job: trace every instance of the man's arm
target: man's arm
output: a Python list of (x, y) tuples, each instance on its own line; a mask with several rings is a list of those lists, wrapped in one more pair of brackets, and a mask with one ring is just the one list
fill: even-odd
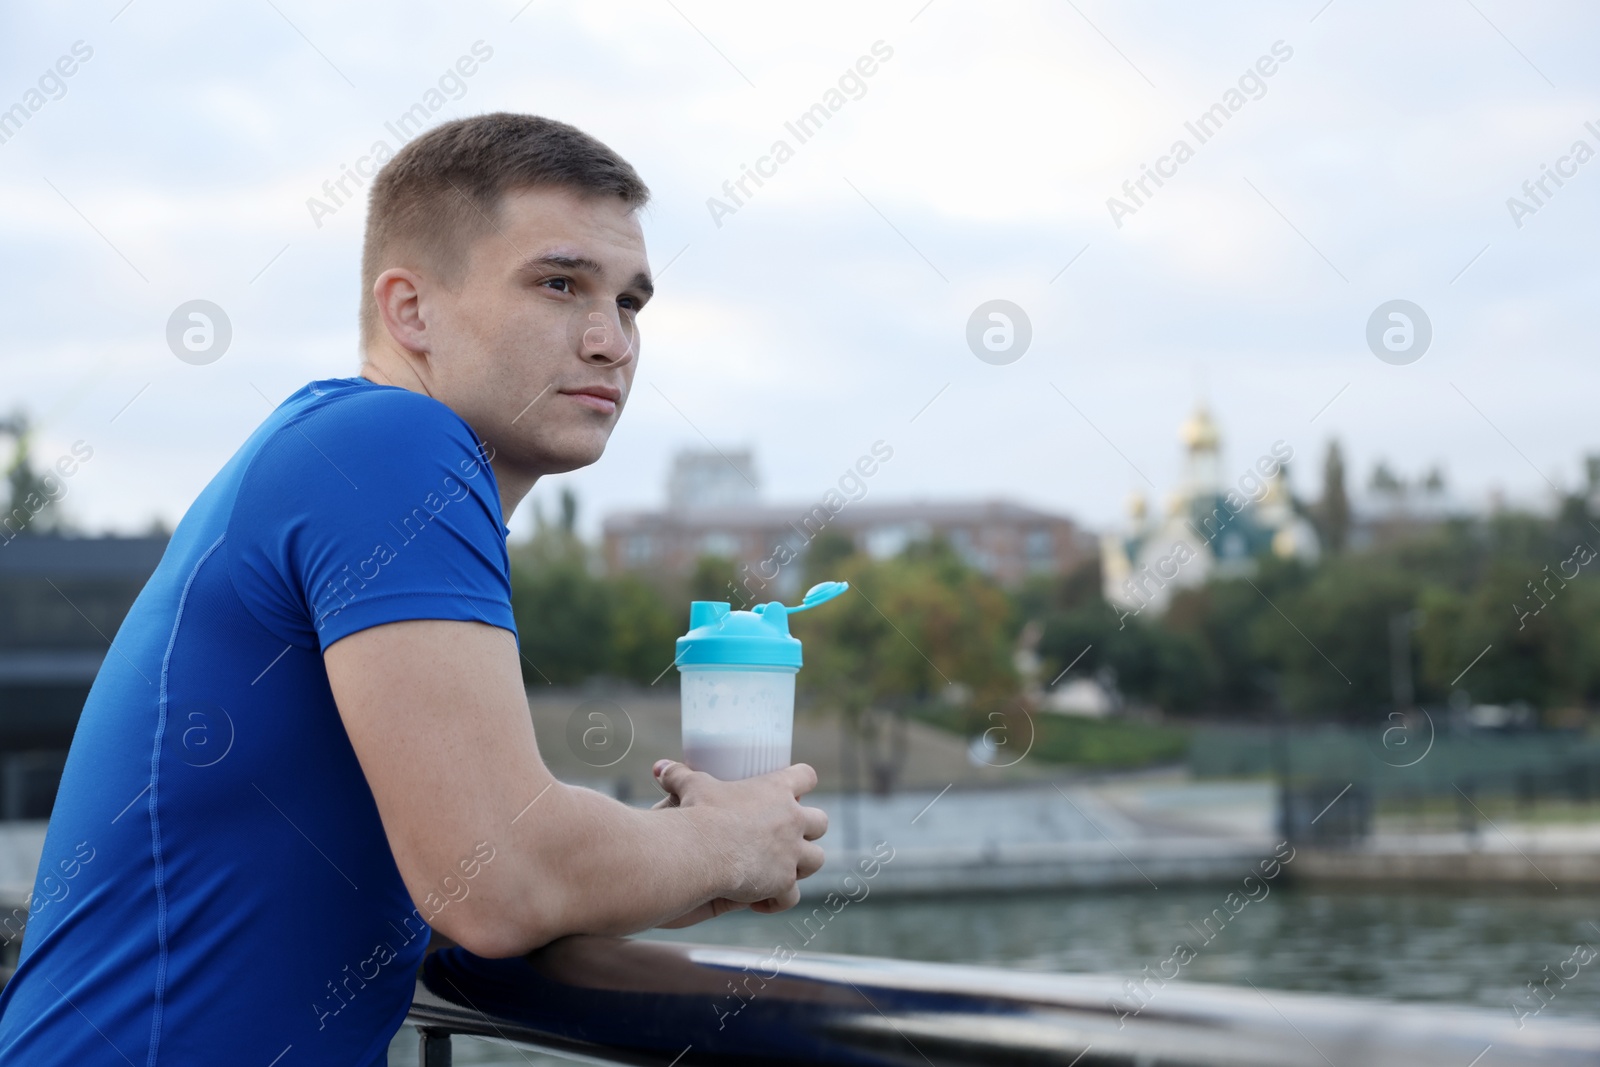
[[(414, 901), (436, 929), (480, 956), (512, 956), (571, 933), (626, 934), (687, 915), (718, 899), (744, 903), (774, 901), (762, 910), (791, 906), (799, 899), (795, 882), (820, 868), (826, 815), (797, 801), (816, 784), (815, 773), (805, 764), (740, 782), (722, 782), (674, 763), (660, 778), (678, 804), (644, 811), (554, 779), (540, 758), (512, 638), (505, 630), (479, 623), (419, 619), (360, 630), (330, 646), (323, 656), (337, 705), (378, 807), (398, 868)], [(493, 849), (493, 860), (483, 864), (479, 842)]]

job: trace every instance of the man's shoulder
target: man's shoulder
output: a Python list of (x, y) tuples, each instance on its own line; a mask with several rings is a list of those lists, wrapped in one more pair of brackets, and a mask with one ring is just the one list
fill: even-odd
[(311, 382), (286, 400), (279, 410), (286, 416), (282, 429), (311, 423), (328, 428), (364, 431), (377, 437), (400, 436), (415, 437), (421, 434), (439, 435), (476, 439), (464, 419), (444, 403), (426, 394), (399, 387), (380, 384), (361, 378), (350, 378)]
[(498, 511), (498, 492), (487, 445), (481, 444), (467, 423), (444, 403), (424, 394), (354, 378), (312, 382), (285, 400), (235, 456), (233, 474), (224, 471), (219, 483), (234, 486), (226, 495), (230, 530), (238, 531), (240, 518), (281, 528), (289, 515), (358, 516), (397, 500), (403, 502), (443, 487), (448, 492), (473, 494)]
[(408, 471), (457, 466), (463, 458), (480, 459), (488, 450), (464, 419), (444, 403), (426, 394), (356, 378), (312, 382), (285, 400), (261, 428), (260, 437), (247, 462), (255, 469), (264, 465), (277, 469), (306, 465), (340, 467), (347, 465), (402, 476)]
[[(217, 499), (226, 510), (227, 559), (238, 591), (255, 615), (286, 641), (309, 638), (313, 627), (327, 644), (352, 626), (390, 620), (394, 612), (423, 611), (411, 617), (437, 617), (437, 600), (479, 592), (464, 576), (470, 569), (439, 565), (441, 559), (484, 558), (496, 573), (479, 584), (499, 596), (506, 564), (498, 488), (487, 452), (462, 418), (433, 397), (356, 378), (313, 382), (284, 401), (263, 426), (254, 444), (241, 450), (242, 465), (233, 494)], [(324, 629), (324, 623), (336, 614), (343, 629)]]

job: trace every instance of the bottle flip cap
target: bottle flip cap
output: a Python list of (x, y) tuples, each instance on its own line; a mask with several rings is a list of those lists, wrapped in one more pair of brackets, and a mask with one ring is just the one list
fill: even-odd
[(691, 604), (690, 631), (677, 640), (674, 666), (742, 666), (798, 669), (802, 664), (801, 642), (789, 634), (787, 619), (790, 614), (810, 609), (837, 597), (848, 589), (848, 582), (832, 581), (817, 584), (807, 591), (800, 605), (788, 607), (777, 601), (759, 605), (748, 611), (733, 610), (728, 602), (696, 601)]

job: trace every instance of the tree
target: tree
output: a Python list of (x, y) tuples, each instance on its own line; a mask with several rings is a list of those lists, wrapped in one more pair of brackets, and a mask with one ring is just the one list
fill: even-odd
[(581, 557), (540, 557), (523, 552), (520, 566), (514, 561), (511, 574), (513, 611), (517, 626), (525, 681), (531, 685), (574, 684), (606, 671), (614, 660), (611, 603), (605, 583), (591, 574)]
[[(869, 763), (877, 791), (889, 789), (904, 755), (903, 715), (950, 694), (965, 699), (971, 733), (986, 729), (990, 712), (1017, 710), (1018, 680), (1012, 661), (1013, 615), (1009, 598), (992, 580), (966, 566), (947, 544), (937, 541), (912, 545), (896, 559), (877, 562), (857, 553), (834, 561), (827, 577), (850, 581), (852, 589), (829, 605), (795, 619), (790, 629), (804, 641), (806, 666), (800, 677), (802, 692), (819, 706), (839, 712), (846, 737), (871, 751)], [(875, 744), (882, 732), (873, 726), (873, 712), (887, 712), (891, 751), (885, 756)]]
[(1369, 483), (1369, 488), (1375, 492), (1396, 496), (1403, 494), (1404, 490), (1404, 484), (1390, 468), (1386, 461), (1380, 460), (1374, 467)]
[(1220, 712), (1231, 717), (1256, 714), (1267, 710), (1270, 694), (1263, 687), (1262, 672), (1277, 666), (1270, 655), (1259, 647), (1253, 636), (1260, 616), (1274, 611), (1265, 596), (1276, 597), (1281, 590), (1303, 582), (1303, 568), (1296, 564), (1282, 563), (1264, 568), (1249, 582), (1242, 579), (1217, 579), (1197, 588), (1178, 592), (1162, 621), (1164, 628), (1190, 637), (1196, 644), (1202, 669), (1193, 680), (1175, 686), (1179, 696), (1171, 710)]
[(835, 528), (829, 527), (822, 530), (807, 547), (801, 562), (807, 587), (822, 581), (833, 580), (833, 573), (857, 552), (855, 541), (849, 534)]
[(572, 489), (564, 486), (560, 494), (560, 510), (559, 527), (565, 537), (575, 540), (578, 505), (576, 496)]
[(1041, 677), (1047, 685), (1070, 666), (1076, 675), (1114, 678), (1119, 691), (1137, 702), (1152, 705), (1168, 713), (1186, 714), (1207, 706), (1216, 681), (1200, 641), (1191, 633), (1171, 628), (1166, 623), (1131, 616), (1123, 620), (1113, 607), (1098, 599), (1047, 615), (1038, 649), (1043, 667)]
[(1600, 672), (1595, 655), (1600, 614), (1600, 593), (1592, 576), (1580, 573), (1570, 582), (1542, 569), (1535, 571), (1522, 561), (1497, 560), (1477, 587), (1462, 592), (1439, 586), (1430, 587), (1421, 599), (1425, 618), (1418, 635), (1424, 680), (1441, 697), (1459, 685), (1478, 703), (1509, 703), (1521, 700), (1545, 709), (1594, 699)]
[(735, 585), (736, 565), (733, 560), (722, 556), (706, 555), (698, 558), (688, 581), (689, 599), (697, 601), (717, 601), (730, 602), (735, 610), (749, 610), (754, 604), (743, 602), (740, 595), (744, 591)]
[[(674, 658), (676, 638), (687, 629), (687, 598), (674, 610), (667, 596), (641, 577), (627, 574), (607, 579), (596, 574), (595, 553), (577, 536), (578, 501), (571, 489), (562, 489), (557, 520), (551, 524), (536, 505), (534, 535), (528, 542), (515, 546), (511, 553), (513, 611), (518, 628), (525, 683), (571, 685), (603, 674), (648, 685), (658, 680)], [(726, 589), (716, 589), (700, 599), (726, 599)]]
[(1290, 711), (1303, 716), (1360, 716), (1388, 706), (1391, 700), (1389, 619), (1413, 607), (1418, 591), (1414, 578), (1378, 559), (1344, 559), (1322, 566), (1305, 586), (1271, 597), (1275, 608), (1257, 615), (1251, 639), (1262, 656), (1282, 666), (1282, 696)]
[(1042, 619), (1049, 614), (1103, 602), (1103, 582), (1100, 556), (1096, 554), (1083, 562), (1065, 575), (1031, 577), (1012, 594), (1021, 619)]
[(608, 667), (611, 674), (649, 686), (659, 680), (663, 671), (675, 660), (676, 638), (687, 630), (687, 600), (675, 611), (654, 586), (632, 575), (623, 575), (608, 581), (611, 647)]
[(59, 507), (51, 507), (66, 491), (54, 471), (49, 470), (42, 476), (34, 470), (30, 456), (31, 424), (27, 416), (20, 411), (9, 419), (0, 420), (0, 433), (10, 433), (15, 439), (15, 449), (12, 461), (6, 472), (8, 497), (4, 511), (0, 516), (8, 525), (0, 526), (0, 537), (7, 539), (22, 533), (41, 533), (64, 526)]
[(1345, 486), (1345, 469), (1341, 449), (1336, 439), (1329, 443), (1324, 465), (1322, 497), (1317, 506), (1315, 516), (1323, 545), (1331, 557), (1340, 554), (1347, 544), (1350, 524), (1350, 508)]
[(576, 536), (577, 501), (569, 489), (562, 493), (561, 518), (555, 526), (547, 522), (541, 508), (534, 506), (535, 532), (531, 540), (511, 552), (512, 599), (525, 681), (529, 684), (573, 684), (606, 671), (614, 659), (610, 595), (605, 583), (592, 573), (588, 548)]
[(815, 655), (811, 638), (807, 640), (808, 684), (841, 702), (861, 705), (878, 702), (906, 705), (933, 700), (952, 683), (971, 693), (975, 703), (998, 701), (1016, 695), (1016, 676), (1011, 661), (1012, 613), (1008, 598), (993, 581), (968, 567), (947, 545), (939, 542), (912, 546), (896, 559), (877, 562), (857, 554), (836, 563), (832, 576), (851, 582), (852, 591), (815, 613), (800, 617), (795, 623), (817, 637)]

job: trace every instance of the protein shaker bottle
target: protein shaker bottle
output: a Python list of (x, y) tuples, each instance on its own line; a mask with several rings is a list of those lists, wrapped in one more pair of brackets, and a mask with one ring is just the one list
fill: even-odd
[(693, 601), (688, 632), (677, 640), (674, 665), (680, 670), (683, 757), (686, 765), (725, 781), (752, 777), (785, 767), (791, 762), (795, 677), (802, 664), (801, 642), (789, 633), (788, 616), (831, 600), (849, 588), (847, 582), (823, 582), (808, 591), (801, 605), (791, 608), (777, 602), (759, 605), (750, 611), (732, 610), (729, 602)]

